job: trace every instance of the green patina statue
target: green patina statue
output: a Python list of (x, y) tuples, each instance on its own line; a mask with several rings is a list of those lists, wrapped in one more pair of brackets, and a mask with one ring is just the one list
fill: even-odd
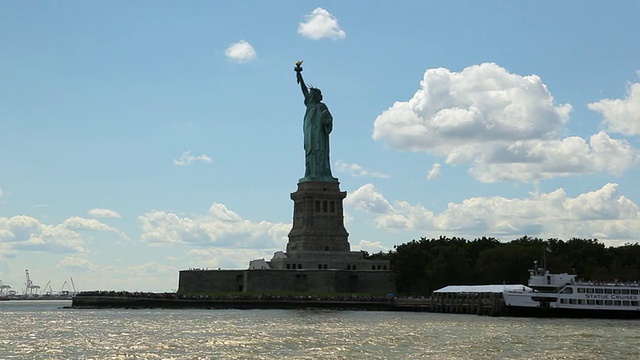
[(332, 176), (330, 167), (329, 148), (329, 135), (332, 130), (333, 118), (325, 104), (321, 102), (323, 98), (320, 90), (314, 87), (308, 89), (302, 77), (302, 61), (297, 61), (294, 70), (297, 75), (297, 81), (301, 86), (302, 91), (306, 108), (303, 125), (304, 137), (305, 163), (305, 177), (299, 180), (300, 182), (309, 181), (330, 181), (334, 182), (339, 180)]

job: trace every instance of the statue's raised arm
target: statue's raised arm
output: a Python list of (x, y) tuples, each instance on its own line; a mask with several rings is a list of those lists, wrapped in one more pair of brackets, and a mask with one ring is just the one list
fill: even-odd
[(308, 94), (308, 89), (304, 81), (301, 73), (303, 69), (302, 68), (301, 66), (303, 62), (302, 60), (295, 62), (296, 68), (295, 66), (294, 70), (296, 73), (297, 81), (301, 86), (301, 88), (302, 92), (305, 97), (305, 99)]

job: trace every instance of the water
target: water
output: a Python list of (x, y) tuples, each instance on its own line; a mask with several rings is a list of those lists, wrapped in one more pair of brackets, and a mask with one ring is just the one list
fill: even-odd
[(71, 302), (45, 301), (0, 301), (0, 359), (303, 359), (618, 359), (640, 359), (640, 320), (628, 320), (495, 318), (470, 315), (387, 312), (305, 310), (103, 310), (65, 309)]

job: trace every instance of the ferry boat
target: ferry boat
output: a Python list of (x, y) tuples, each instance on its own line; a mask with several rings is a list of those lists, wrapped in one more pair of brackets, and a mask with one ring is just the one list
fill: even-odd
[(516, 289), (510, 288), (503, 291), (504, 304), (509, 316), (560, 317), (608, 318), (621, 318), (625, 319), (640, 318), (640, 286), (639, 282), (627, 283), (618, 282), (608, 283), (578, 281), (575, 275), (565, 273), (557, 274), (551, 273), (543, 267), (537, 267), (537, 262), (533, 269), (529, 270), (530, 276), (528, 283), (529, 288)]

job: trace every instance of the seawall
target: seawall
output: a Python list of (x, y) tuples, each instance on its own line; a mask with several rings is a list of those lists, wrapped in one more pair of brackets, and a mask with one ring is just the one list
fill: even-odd
[(197, 309), (314, 309), (359, 310), (386, 311), (396, 309), (391, 301), (382, 302), (376, 301), (321, 300), (317, 299), (306, 300), (258, 299), (192, 299), (137, 297), (111, 296), (78, 296), (73, 298), (72, 308), (152, 308)]
[(277, 296), (264, 295), (254, 296), (232, 296), (181, 295), (173, 293), (163, 293), (94, 292), (77, 294), (73, 299), (72, 308), (143, 308), (196, 309), (323, 309), (346, 310), (393, 311), (431, 312), (469, 314), (496, 316), (505, 315), (501, 294), (486, 294), (450, 296), (419, 297), (353, 296), (322, 296), (324, 297), (283, 295)]

